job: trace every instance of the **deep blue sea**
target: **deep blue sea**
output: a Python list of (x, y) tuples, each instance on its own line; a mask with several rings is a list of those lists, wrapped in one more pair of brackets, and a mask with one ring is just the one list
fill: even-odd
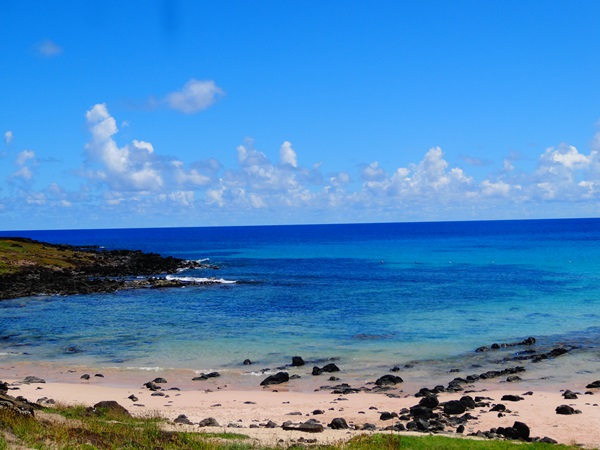
[(495, 342), (514, 342), (531, 335), (548, 346), (568, 342), (582, 347), (594, 362), (600, 360), (600, 219), (558, 220), (276, 226), (0, 232), (4, 236), (21, 236), (57, 243), (135, 249), (194, 260), (208, 258), (219, 270), (192, 270), (179, 276), (216, 277), (230, 283), (172, 289), (127, 290), (112, 294), (24, 298), (0, 302), (0, 364), (22, 361), (124, 368), (238, 369), (246, 357), (264, 367), (285, 364), (296, 354), (313, 361), (333, 358), (356, 367), (381, 367), (420, 361), (468, 357), (475, 348)]

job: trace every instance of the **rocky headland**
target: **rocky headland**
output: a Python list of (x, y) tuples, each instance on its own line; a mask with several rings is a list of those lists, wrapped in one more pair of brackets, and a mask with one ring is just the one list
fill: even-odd
[(169, 256), (165, 257), (154, 253), (145, 253), (138, 250), (109, 250), (94, 246), (76, 246), (46, 243), (24, 238), (0, 238), (0, 300), (39, 295), (65, 295), (113, 292), (122, 289), (149, 287), (174, 287), (192, 284), (201, 284), (207, 282), (200, 282), (166, 279), (158, 275), (173, 274), (182, 270), (199, 268), (216, 269), (218, 267), (195, 261), (189, 261)]

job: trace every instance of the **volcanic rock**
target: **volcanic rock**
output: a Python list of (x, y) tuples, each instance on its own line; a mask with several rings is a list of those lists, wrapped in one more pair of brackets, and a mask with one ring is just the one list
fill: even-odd
[(268, 377), (259, 384), (262, 386), (267, 386), (271, 385), (284, 383), (289, 381), (289, 374), (286, 372), (279, 372), (276, 374), (272, 375)]

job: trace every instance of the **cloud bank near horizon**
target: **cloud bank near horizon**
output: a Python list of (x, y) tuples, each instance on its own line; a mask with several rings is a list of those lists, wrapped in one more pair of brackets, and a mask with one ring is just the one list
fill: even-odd
[[(0, 213), (14, 218), (31, 216), (66, 217), (87, 214), (86, 226), (106, 226), (106, 216), (129, 218), (132, 224), (157, 223), (162, 225), (282, 223), (364, 221), (442, 220), (496, 218), (510, 218), (498, 213), (500, 207), (523, 219), (540, 205), (571, 205), (570, 215), (592, 216), (600, 199), (600, 130), (592, 139), (590, 151), (586, 154), (567, 144), (547, 148), (539, 157), (535, 169), (529, 172), (520, 171), (514, 158), (508, 157), (502, 162), (502, 170), (477, 178), (464, 168), (450, 166), (440, 146), (429, 149), (419, 161), (395, 168), (384, 167), (376, 160), (359, 165), (354, 173), (323, 167), (318, 161), (306, 163), (290, 141), (283, 141), (278, 151), (278, 160), (272, 160), (248, 139), (236, 148), (237, 167), (225, 167), (218, 159), (210, 158), (187, 163), (166, 154), (171, 149), (156, 149), (152, 143), (137, 138), (123, 145), (117, 142), (118, 127), (106, 104), (96, 104), (85, 113), (89, 141), (84, 145), (85, 159), (70, 171), (79, 183), (79, 189), (67, 189), (59, 176), (45, 187), (37, 187), (36, 179), (42, 170), (49, 170), (32, 150), (22, 150), (13, 158), (14, 169), (0, 189)], [(171, 99), (173, 108), (189, 113), (209, 107), (220, 93), (216, 86), (197, 86), (193, 80)], [(12, 132), (5, 133), (6, 145), (12, 140)]]

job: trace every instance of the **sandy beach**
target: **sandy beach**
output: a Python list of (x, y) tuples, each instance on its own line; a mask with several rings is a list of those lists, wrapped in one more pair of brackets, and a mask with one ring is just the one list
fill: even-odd
[[(105, 372), (101, 378), (91, 371), (89, 380), (81, 379), (83, 372), (74, 370), (42, 371), (34, 366), (24, 365), (0, 368), (0, 379), (10, 384), (9, 396), (21, 395), (31, 401), (45, 403), (49, 399), (59, 403), (92, 405), (102, 400), (115, 400), (136, 416), (158, 415), (172, 421), (183, 413), (194, 425), (173, 424), (168, 426), (175, 429), (199, 431), (198, 422), (213, 417), (220, 426), (202, 428), (202, 431), (220, 431), (238, 432), (249, 436), (260, 444), (275, 445), (309, 439), (324, 443), (346, 440), (357, 434), (371, 432), (363, 430), (364, 424), (373, 424), (379, 432), (398, 422), (398, 418), (382, 420), (382, 412), (402, 414), (402, 410), (417, 405), (420, 399), (410, 385), (399, 384), (383, 393), (370, 393), (362, 392), (343, 395), (324, 390), (315, 391), (299, 388), (299, 381), (264, 387), (247, 388), (233, 385), (224, 377), (192, 382), (174, 374), (144, 373), (128, 374)], [(531, 431), (531, 437), (549, 437), (561, 443), (592, 448), (600, 448), (600, 429), (596, 426), (600, 421), (600, 389), (587, 389), (585, 385), (595, 380), (571, 382), (563, 387), (552, 385), (531, 387), (526, 382), (501, 384), (496, 381), (486, 381), (464, 385), (465, 391), (439, 394), (439, 402), (457, 400), (466, 395), (481, 397), (476, 407), (466, 411), (473, 417), (464, 424), (463, 436), (500, 427), (510, 427), (517, 421), (525, 423)], [(282, 424), (289, 421), (297, 425), (310, 419), (315, 419), (325, 426), (325, 431), (318, 433), (283, 430)], [(332, 430), (326, 426), (335, 418), (344, 418), (349, 425), (350, 429)], [(153, 391), (142, 385), (158, 377), (165, 377), (167, 383), (157, 384), (159, 391)], [(561, 405), (568, 405), (582, 413), (568, 415), (556, 414), (556, 408)], [(42, 377), (46, 383), (23, 383), (24, 377), (33, 375)], [(576, 392), (578, 399), (564, 399), (562, 393), (567, 389)], [(456, 435), (456, 427), (447, 426), (443, 434)], [(498, 404), (505, 404), (506, 410), (500, 413), (491, 409)], [(506, 395), (520, 396), (520, 401), (501, 400)], [(264, 426), (270, 421), (276, 424), (275, 429)]]

